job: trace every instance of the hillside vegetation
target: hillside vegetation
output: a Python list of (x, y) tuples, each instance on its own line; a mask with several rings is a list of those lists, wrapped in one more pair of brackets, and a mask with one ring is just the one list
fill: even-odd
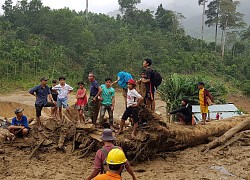
[(102, 14), (89, 13), (87, 19), (84, 12), (77, 12), (67, 9), (54, 10), (44, 6), (40, 0), (32, 0), (29, 2), (23, 0), (14, 5), (11, 0), (7, 0), (3, 7), (4, 15), (0, 17), (0, 69), (1, 91), (5, 91), (26, 88), (38, 82), (39, 77), (43, 76), (47, 76), (51, 79), (56, 78), (60, 75), (65, 75), (70, 81), (75, 83), (82, 79), (86, 81), (86, 76), (89, 71), (94, 71), (98, 80), (102, 81), (106, 77), (116, 78), (117, 72), (124, 70), (130, 72), (137, 78), (141, 72), (142, 60), (147, 57), (152, 58), (154, 62), (153, 66), (165, 77), (173, 73), (177, 73), (193, 75), (198, 74), (202, 76), (215, 76), (226, 81), (231, 81), (240, 86), (245, 82), (250, 79), (250, 62), (249, 58), (250, 34), (250, 28), (240, 38), (232, 42), (233, 51), (229, 48), (227, 49), (225, 59), (222, 60), (219, 52), (215, 53), (213, 44), (206, 43), (185, 34), (185, 30), (180, 27), (180, 17), (172, 11), (165, 9), (161, 6), (158, 7), (156, 14), (152, 14), (149, 10), (139, 10), (135, 8), (130, 9), (122, 16), (115, 18)]

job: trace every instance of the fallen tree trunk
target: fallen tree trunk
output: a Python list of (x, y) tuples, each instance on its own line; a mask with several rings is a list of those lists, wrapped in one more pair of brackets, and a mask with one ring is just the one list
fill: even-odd
[(232, 137), (237, 133), (241, 131), (246, 129), (250, 129), (250, 118), (248, 118), (246, 119), (234, 127), (229, 130), (224, 134), (218, 138), (206, 145), (205, 146), (202, 150), (204, 152), (206, 152), (213, 148), (218, 147), (216, 146), (222, 145), (229, 139)]
[(171, 124), (167, 126), (163, 123), (158, 115), (147, 112), (145, 109), (140, 115), (141, 118), (146, 118), (149, 120), (146, 128), (139, 130), (135, 141), (131, 141), (130, 138), (131, 131), (129, 131), (120, 136), (117, 137), (117, 144), (123, 148), (127, 155), (130, 160), (132, 159), (141, 161), (146, 160), (152, 155), (154, 155), (160, 152), (169, 151), (173, 151), (180, 150), (185, 148), (195, 146), (207, 142), (207, 139), (212, 136), (219, 136), (221, 135), (233, 127), (247, 119), (250, 119), (250, 118), (246, 116), (242, 116), (231, 118), (227, 120), (226, 119), (219, 121), (212, 121), (206, 125), (186, 126), (174, 124)]
[[(250, 119), (250, 116), (241, 116), (219, 121), (213, 121), (205, 125), (187, 126), (172, 124), (167, 125), (157, 114), (153, 114), (145, 108), (141, 108), (139, 115), (140, 119), (147, 120), (147, 125), (143, 127), (138, 128), (136, 139), (131, 140), (131, 135), (132, 127), (126, 129), (122, 135), (117, 136), (115, 143), (123, 148), (129, 160), (138, 161), (143, 161), (161, 152), (180, 150), (207, 142), (208, 138), (212, 136), (220, 136), (233, 127), (245, 120)], [(70, 120), (65, 122), (56, 121), (48, 116), (42, 114), (41, 120), (45, 128), (42, 134), (46, 134), (45, 139), (51, 141), (52, 148), (58, 148), (56, 147), (64, 148), (72, 150), (72, 148), (75, 148), (75, 154), (81, 157), (85, 157), (92, 153), (95, 153), (102, 145), (100, 138), (103, 129), (95, 129), (93, 125), (87, 124), (81, 125), (74, 128), (74, 122)], [(35, 128), (31, 130), (31, 137), (35, 143), (40, 136)], [(48, 149), (51, 147), (45, 146), (43, 144), (39, 147)], [(71, 147), (74, 143), (75, 147)], [(75, 140), (75, 143), (71, 142)]]

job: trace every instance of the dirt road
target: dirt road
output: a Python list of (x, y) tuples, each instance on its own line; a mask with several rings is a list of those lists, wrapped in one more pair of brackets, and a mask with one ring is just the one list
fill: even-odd
[[(176, 152), (161, 154), (155, 159), (138, 164), (133, 167), (139, 180), (163, 180), (167, 179), (174, 180), (194, 179), (213, 180), (236, 180), (245, 179), (250, 180), (250, 146), (241, 146), (236, 143), (233, 146), (219, 154), (208, 153), (203, 156), (200, 152), (202, 146), (185, 149), (185, 150)], [(79, 159), (75, 156), (56, 151), (55, 150), (42, 152), (37, 156), (28, 161), (29, 151), (13, 147), (0, 145), (0, 149), (4, 149), (5, 153), (0, 155), (0, 179), (12, 180), (15, 179), (54, 179), (58, 180), (75, 179), (84, 179), (91, 171), (94, 154), (84, 159)], [(25, 109), (25, 113), (29, 116), (34, 116), (34, 110), (33, 106), (34, 102), (34, 98), (25, 92), (20, 92), (20, 93), (7, 96), (0, 96), (0, 116), (4, 116), (11, 117), (14, 106), (21, 106)], [(118, 94), (116, 99), (115, 118), (119, 118), (122, 114), (123, 110), (123, 98)], [(131, 179), (126, 171), (123, 175), (123, 179)], [(70, 103), (74, 104), (74, 96), (70, 95)], [(158, 102), (158, 107), (164, 106), (164, 102)], [(159, 108), (159, 111), (164, 114), (164, 108)], [(7, 100), (13, 103), (6, 103)], [(23, 105), (17, 104), (21, 102)]]

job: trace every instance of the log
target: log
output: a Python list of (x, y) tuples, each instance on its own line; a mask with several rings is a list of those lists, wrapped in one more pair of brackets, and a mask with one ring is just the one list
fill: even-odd
[(29, 156), (29, 159), (31, 159), (34, 154), (39, 148), (43, 143), (45, 139), (42, 139), (39, 143), (33, 150)]
[(127, 131), (117, 137), (116, 141), (117, 145), (121, 146), (124, 150), (126, 154), (128, 159), (137, 161), (141, 161), (148, 160), (148, 158), (162, 152), (167, 152), (185, 149), (185, 148), (194, 146), (206, 143), (208, 138), (214, 136), (220, 136), (233, 127), (242, 122), (250, 118), (250, 116), (245, 116), (245, 115), (222, 120), (218, 121), (211, 121), (205, 125), (187, 126), (172, 124), (166, 125), (157, 114), (152, 114), (143, 108), (143, 112), (139, 113), (140, 114), (140, 118), (144, 118), (148, 120), (147, 129), (139, 128), (137, 132), (138, 132), (135, 140), (131, 141), (131, 128)]
[(95, 126), (92, 124), (84, 124), (80, 123), (82, 124), (76, 124), (76, 129), (79, 130), (83, 130), (89, 132), (91, 132), (95, 130)]
[(220, 145), (223, 145), (224, 143), (238, 132), (239, 132), (247, 128), (250, 128), (250, 119), (249, 117), (243, 121), (223, 134), (223, 135), (206, 145), (205, 146), (202, 150), (202, 152), (207, 152), (211, 149), (216, 147)]
[(79, 159), (84, 158), (92, 149), (96, 144), (96, 142), (94, 139), (87, 149), (84, 154), (79, 157)]

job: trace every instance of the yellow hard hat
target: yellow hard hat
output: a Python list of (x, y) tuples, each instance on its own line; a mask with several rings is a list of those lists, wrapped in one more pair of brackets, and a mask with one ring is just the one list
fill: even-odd
[(107, 164), (116, 165), (122, 164), (126, 162), (127, 161), (126, 157), (124, 153), (121, 149), (112, 149), (109, 153), (107, 157), (107, 161), (106, 159)]

